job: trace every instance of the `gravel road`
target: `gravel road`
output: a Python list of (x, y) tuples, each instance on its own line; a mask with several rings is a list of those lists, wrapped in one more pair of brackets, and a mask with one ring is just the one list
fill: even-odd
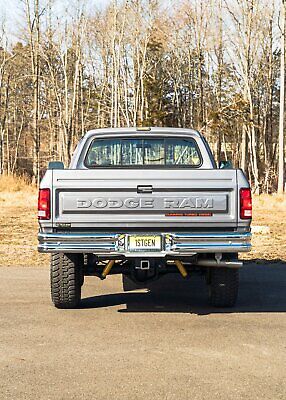
[(250, 264), (242, 270), (239, 302), (235, 309), (221, 311), (207, 306), (205, 287), (200, 276), (184, 281), (179, 277), (167, 277), (158, 282), (151, 292), (134, 292), (122, 293), (121, 277), (112, 275), (103, 282), (91, 277), (87, 278), (84, 286), (82, 308), (75, 310), (57, 310), (50, 304), (49, 289), (49, 271), (45, 268), (0, 268), (0, 400), (44, 399), (59, 400), (85, 399), (100, 400), (132, 400), (141, 399), (156, 400), (257, 399), (286, 400), (286, 262), (269, 264)]

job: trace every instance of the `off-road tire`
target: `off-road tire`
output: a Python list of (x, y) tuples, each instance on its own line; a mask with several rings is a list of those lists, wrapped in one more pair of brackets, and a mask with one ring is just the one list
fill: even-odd
[(237, 301), (239, 284), (239, 270), (235, 269), (219, 267), (209, 268), (208, 286), (209, 290), (209, 301), (212, 306), (219, 307), (233, 307)]
[(51, 296), (55, 307), (64, 309), (71, 308), (75, 308), (79, 305), (81, 298), (82, 269), (82, 258), (76, 254), (56, 253), (52, 253), (51, 258), (50, 278), (51, 284)]

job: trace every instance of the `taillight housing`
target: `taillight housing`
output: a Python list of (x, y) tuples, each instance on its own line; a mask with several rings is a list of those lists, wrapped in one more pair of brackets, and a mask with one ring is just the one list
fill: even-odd
[(240, 191), (240, 218), (243, 219), (251, 219), (252, 217), (252, 204), (251, 189), (247, 188), (241, 188)]
[(51, 212), (50, 208), (51, 204), (50, 197), (50, 189), (46, 188), (48, 189), (39, 189), (38, 204), (38, 219), (41, 220), (49, 220), (51, 216)]

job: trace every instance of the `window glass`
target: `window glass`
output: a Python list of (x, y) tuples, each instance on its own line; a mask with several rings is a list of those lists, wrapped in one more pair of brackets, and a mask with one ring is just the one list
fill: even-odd
[(115, 166), (121, 164), (121, 140), (113, 139), (106, 139), (102, 140), (95, 140), (89, 150), (87, 156), (86, 162), (87, 166), (91, 167), (102, 166)]
[(200, 156), (196, 144), (194, 140), (176, 139), (168, 139), (166, 142), (166, 165), (185, 165), (196, 166), (200, 165)]
[(165, 145), (164, 140), (160, 139), (159, 140), (155, 139), (151, 139), (147, 140), (144, 140), (144, 165), (164, 165), (165, 163)]
[(121, 152), (122, 156), (121, 163), (123, 165), (143, 165), (143, 140), (141, 139), (124, 139), (123, 141), (122, 139)]
[(108, 139), (94, 139), (87, 153), (85, 164), (88, 168), (115, 166), (121, 167), (122, 166), (181, 166), (198, 167), (201, 163), (201, 157), (196, 143), (194, 139), (168, 138), (122, 138), (118, 139), (114, 138)]

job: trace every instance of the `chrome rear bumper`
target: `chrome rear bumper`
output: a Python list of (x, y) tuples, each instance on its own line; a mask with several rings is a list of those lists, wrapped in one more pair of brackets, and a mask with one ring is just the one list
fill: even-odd
[[(150, 251), (146, 252), (130, 252), (128, 249), (128, 234), (113, 233), (107, 234), (96, 233), (92, 234), (88, 233), (47, 233), (39, 232), (38, 237), (39, 242), (38, 249), (39, 252), (48, 253), (60, 252), (69, 253), (93, 253), (99, 255), (106, 256), (145, 257), (149, 257), (182, 256), (193, 255), (197, 253), (227, 253), (246, 252), (251, 250), (251, 232), (203, 233), (174, 233), (170, 232), (164, 233), (156, 233), (162, 237), (162, 250), (154, 252)], [(146, 232), (141, 235), (149, 235)]]

